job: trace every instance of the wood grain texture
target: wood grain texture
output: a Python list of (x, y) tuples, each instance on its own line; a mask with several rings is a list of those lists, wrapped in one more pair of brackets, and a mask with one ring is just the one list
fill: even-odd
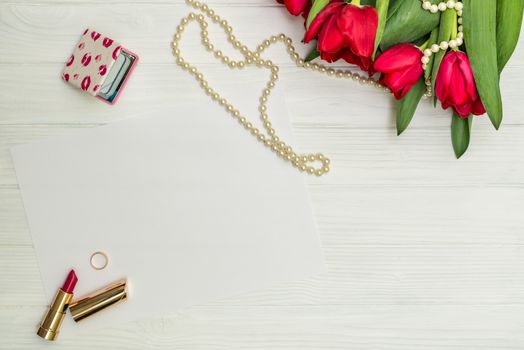
[[(450, 114), (423, 102), (406, 134), (396, 138), (392, 99), (380, 91), (351, 82), (294, 68), (281, 45), (269, 50), (266, 56), (281, 64), (281, 77), (298, 150), (324, 152), (332, 158), (332, 171), (327, 177), (306, 179), (329, 272), (310, 280), (293, 282), (184, 310), (164, 318), (120, 325), (75, 339), (52, 344), (58, 349), (244, 349), (517, 350), (524, 349), (524, 125), (521, 87), (524, 74), (524, 45), (521, 40), (501, 79), (506, 118), (500, 131), (494, 131), (486, 117), (475, 118), (471, 148), (459, 162), (454, 158), (450, 142)], [(0, 0), (0, 336), (0, 349), (37, 349), (47, 347), (32, 333), (46, 306), (36, 258), (9, 150), (14, 145), (76, 132), (126, 118), (161, 114), (176, 117), (178, 103), (210, 103), (192, 78), (174, 66), (168, 43), (181, 16), (191, 11), (179, 0), (86, 0)], [(86, 25), (111, 34), (143, 58), (120, 102), (113, 108), (86, 97), (58, 79), (64, 61)], [(271, 0), (210, 0), (217, 12), (233, 24), (238, 38), (252, 48), (271, 34), (283, 32), (292, 36), (301, 54), (309, 50), (299, 42), (303, 31), (300, 18), (293, 18)], [(198, 64), (218, 90), (234, 84), (250, 90), (254, 100), (245, 113), (255, 117), (258, 96), (267, 72), (251, 69), (232, 74), (200, 48), (196, 28), (189, 28), (182, 46), (189, 60)], [(229, 52), (223, 35), (215, 26), (209, 26), (210, 35), (225, 52)]]
[[(353, 349), (357, 350), (386, 349), (416, 350), (423, 349), (463, 349), (468, 350), (491, 349), (520, 350), (524, 338), (521, 331), (523, 326), (520, 316), (524, 311), (521, 305), (475, 306), (464, 305), (414, 306), (407, 305), (391, 306), (354, 306), (317, 307), (312, 306), (302, 307), (289, 306), (269, 307), (243, 307), (229, 306), (192, 308), (171, 317), (151, 322), (139, 322), (99, 331), (94, 337), (91, 333), (71, 340), (65, 340), (54, 343), (52, 348), (61, 349), (185, 349), (194, 350), (257, 349)], [(44, 307), (5, 308), (5, 317), (0, 318), (0, 330), (6, 343), (11, 345), (10, 350), (41, 348), (41, 341), (35, 337), (28, 337), (24, 330), (33, 327), (32, 319), (38, 318), (43, 311)]]

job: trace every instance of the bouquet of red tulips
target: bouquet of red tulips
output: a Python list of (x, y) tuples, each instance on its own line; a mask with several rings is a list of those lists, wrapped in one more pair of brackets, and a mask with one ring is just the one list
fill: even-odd
[(319, 58), (330, 63), (340, 60), (356, 65), (371, 76), (379, 75), (379, 83), (387, 87), (398, 101), (397, 116), (397, 131), (399, 135), (407, 128), (421, 99), (434, 95), (435, 104), (439, 101), (444, 109), (452, 109), (451, 135), (453, 147), (457, 158), (463, 155), (469, 145), (473, 117), (487, 113), (496, 130), (502, 122), (503, 112), (499, 82), (501, 72), (515, 49), (519, 37), (523, 14), (524, 0), (327, 0), (276, 0), (285, 5), (288, 11), (295, 16), (302, 15), (305, 19), (304, 43), (316, 42), (307, 60)]

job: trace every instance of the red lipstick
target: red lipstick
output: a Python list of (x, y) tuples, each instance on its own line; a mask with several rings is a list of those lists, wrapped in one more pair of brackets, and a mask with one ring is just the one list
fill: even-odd
[(73, 294), (74, 289), (78, 280), (74, 270), (71, 270), (68, 275), (66, 279), (62, 288), (63, 291), (70, 294)]
[(74, 270), (71, 270), (68, 275), (62, 287), (57, 292), (43, 319), (37, 332), (37, 335), (47, 340), (55, 340), (58, 335), (60, 327), (73, 296), (73, 291), (78, 280)]

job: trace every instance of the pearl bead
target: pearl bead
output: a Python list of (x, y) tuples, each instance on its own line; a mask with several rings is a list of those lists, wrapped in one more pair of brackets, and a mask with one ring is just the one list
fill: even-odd
[(446, 6), (447, 4), (447, 8), (452, 9), (455, 7), (455, 1), (453, 0), (449, 0), (448, 2), (447, 0)]
[(428, 64), (430, 60), (429, 57), (425, 56), (424, 55), (421, 59), (421, 62), (424, 64)]
[(423, 9), (428, 10), (430, 9), (432, 4), (431, 3), (430, 1), (424, 1), (422, 5)]
[(463, 32), (463, 27), (461, 24), (459, 27), (458, 25), (458, 30), (459, 32)]
[(425, 49), (424, 51), (424, 55), (429, 57), (429, 55), (430, 57), (433, 53), (431, 49)]
[(437, 13), (439, 10), (437, 5), (436, 4), (432, 4), (434, 5), (431, 5), (430, 12), (433, 13)]
[(463, 8), (463, 4), (461, 2), (457, 2), (455, 5), (455, 9), (458, 11), (461, 11)]
[(431, 47), (431, 51), (434, 53), (435, 53), (439, 52), (440, 48), (439, 45), (435, 44), (434, 43)]
[(440, 49), (445, 50), (447, 50), (449, 46), (448, 42), (444, 41), (442, 41), (439, 46), (440, 46)]
[(457, 43), (456, 40), (452, 40), (450, 41), (449, 42), (449, 47), (453, 49), (457, 47)]
[(459, 37), (456, 39), (457, 46), (461, 46), (463, 43), (463, 39)]
[(444, 11), (447, 10), (447, 6), (445, 2), (442, 2), (438, 4), (438, 8), (440, 11)]
[(463, 39), (464, 35), (464, 33), (463, 32), (459, 32), (457, 35), (457, 37)]

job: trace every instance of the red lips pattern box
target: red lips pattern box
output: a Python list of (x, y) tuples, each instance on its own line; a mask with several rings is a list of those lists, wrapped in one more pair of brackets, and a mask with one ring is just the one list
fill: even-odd
[(138, 60), (138, 56), (126, 49), (119, 43), (110, 38), (90, 29), (86, 29), (81, 37), (67, 63), (62, 73), (62, 78), (70, 84), (92, 95), (112, 104), (116, 102), (119, 96)]

